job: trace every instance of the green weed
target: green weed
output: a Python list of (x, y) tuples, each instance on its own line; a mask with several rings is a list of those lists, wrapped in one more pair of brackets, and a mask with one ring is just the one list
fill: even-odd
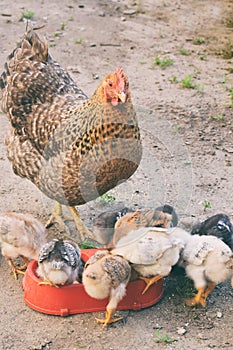
[(169, 66), (173, 65), (174, 61), (174, 60), (170, 58), (162, 59), (158, 57), (157, 56), (154, 60), (154, 64), (159, 66), (163, 69), (164, 69)]
[(176, 341), (176, 339), (172, 338), (167, 334), (166, 333), (162, 334), (161, 331), (161, 329), (158, 329), (157, 331), (157, 335), (155, 341), (158, 343), (172, 343)]
[(27, 19), (32, 19), (35, 15), (36, 14), (32, 11), (26, 10), (28, 9), (23, 9), (22, 13), (21, 11), (21, 16), (19, 20), (19, 21), (23, 21), (24, 19), (29, 20)]

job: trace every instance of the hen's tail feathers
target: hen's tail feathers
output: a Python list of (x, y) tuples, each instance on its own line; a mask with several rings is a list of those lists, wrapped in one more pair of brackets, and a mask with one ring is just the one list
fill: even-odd
[[(48, 44), (46, 41), (42, 41), (33, 29), (29, 29), (24, 35), (23, 39), (18, 45), (11, 53), (8, 57), (6, 62), (4, 68), (5, 69), (0, 78), (0, 88), (3, 89), (7, 86), (7, 78), (11, 73), (12, 69), (14, 70), (17, 62), (22, 60), (26, 58), (31, 61), (35, 60), (42, 62), (46, 62), (49, 56), (48, 53)], [(23, 73), (23, 67), (22, 70)]]

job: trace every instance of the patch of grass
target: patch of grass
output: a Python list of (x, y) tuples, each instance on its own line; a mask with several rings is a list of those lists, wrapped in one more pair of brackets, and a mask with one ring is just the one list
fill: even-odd
[(192, 280), (185, 276), (182, 280), (182, 283), (179, 283), (176, 288), (177, 295), (178, 294), (179, 294), (181, 298), (188, 298), (193, 296), (196, 291)]
[(200, 61), (201, 59), (203, 61), (207, 59), (206, 55), (200, 55), (199, 59), (200, 57)]
[(179, 50), (179, 52), (180, 54), (185, 56), (189, 56), (190, 54), (191, 53), (186, 50), (182, 48)]
[(28, 20), (33, 18), (35, 15), (36, 14), (32, 11), (26, 10), (28, 9), (23, 9), (22, 13), (21, 11), (21, 16), (19, 20), (19, 21), (23, 21), (24, 19)]
[(193, 77), (192, 75), (188, 75), (186, 76), (182, 79), (180, 83), (182, 88), (184, 88), (195, 89), (196, 85), (193, 81)]
[(194, 37), (192, 41), (194, 45), (201, 45), (205, 43), (205, 39), (202, 37)]
[(230, 94), (231, 102), (229, 106), (229, 108), (233, 108), (233, 86), (230, 91)]
[(172, 76), (174, 77), (169, 78), (169, 81), (172, 83), (178, 83), (178, 81), (177, 76)]
[(161, 329), (159, 329), (158, 328), (157, 333), (155, 341), (158, 343), (172, 343), (176, 341), (177, 340), (171, 337), (167, 334), (166, 333), (162, 334), (161, 331)]
[(211, 208), (211, 202), (205, 199), (202, 201), (202, 204), (204, 208), (204, 210), (209, 209), (207, 208)]
[(80, 243), (79, 244), (80, 249), (88, 249), (97, 248), (98, 246), (99, 245), (95, 244), (95, 242), (90, 240), (87, 238), (86, 238)]
[(60, 28), (62, 31), (65, 30), (65, 23), (63, 21), (60, 26)]
[(74, 43), (77, 44), (83, 44), (84, 43), (84, 39), (82, 38), (77, 38), (79, 39), (74, 39)]
[(212, 115), (209, 117), (213, 120), (222, 121), (224, 120), (224, 116), (222, 115)]
[(102, 205), (106, 205), (106, 204), (114, 202), (116, 199), (115, 197), (107, 193), (105, 193), (105, 194), (99, 197), (99, 201)]
[(154, 64), (159, 66), (163, 69), (164, 69), (169, 66), (173, 65), (174, 61), (173, 59), (169, 58), (162, 59), (158, 57), (157, 56), (154, 60)]

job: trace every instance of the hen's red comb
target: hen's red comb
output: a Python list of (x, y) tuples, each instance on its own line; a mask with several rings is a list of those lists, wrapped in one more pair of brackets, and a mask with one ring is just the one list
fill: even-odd
[(121, 67), (117, 67), (116, 69), (116, 73), (118, 80), (118, 85), (121, 90), (124, 91), (125, 87), (125, 76), (123, 71)]

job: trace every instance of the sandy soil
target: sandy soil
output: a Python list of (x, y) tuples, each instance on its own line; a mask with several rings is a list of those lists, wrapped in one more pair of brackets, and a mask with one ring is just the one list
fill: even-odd
[[(6, 58), (25, 31), (25, 22), (19, 20), (25, 10), (35, 12), (32, 21), (35, 26), (46, 25), (39, 31), (49, 39), (51, 55), (71, 73), (86, 93), (91, 94), (101, 78), (121, 65), (128, 75), (142, 133), (143, 147), (143, 158), (138, 170), (129, 181), (109, 193), (117, 199), (112, 203), (103, 204), (99, 199), (80, 207), (81, 214), (87, 225), (91, 228), (93, 217), (101, 212), (123, 204), (135, 207), (156, 206), (165, 202), (174, 205), (181, 219), (191, 216), (195, 219), (202, 219), (218, 212), (224, 212), (233, 219), (232, 190), (233, 166), (233, 123), (230, 92), (233, 87), (232, 75), (233, 35), (233, 2), (229, 0), (216, 0), (196, 1), (186, 0), (102, 1), (86, 0), (81, 1), (67, 0), (60, 2), (52, 0), (15, 2), (2, 0), (0, 4), (1, 31), (0, 64), (2, 70)], [(120, 322), (104, 330), (94, 320), (103, 314), (82, 314), (64, 318), (45, 315), (29, 309), (23, 302), (22, 278), (14, 280), (4, 259), (0, 255), (0, 314), (0, 349), (22, 350), (95, 349), (114, 350), (139, 348), (144, 349), (232, 349), (233, 339), (232, 301), (233, 292), (228, 281), (218, 286), (209, 299), (206, 309), (185, 307), (183, 300), (186, 293), (184, 276), (173, 275), (166, 279), (163, 299), (152, 307), (136, 312), (120, 312), (125, 318), (125, 322)], [(0, 140), (1, 196), (0, 211), (16, 211), (29, 212), (45, 223), (53, 203), (39, 192), (30, 182), (14, 175), (5, 154), (4, 137), (8, 129), (7, 117), (1, 114)], [(158, 328), (165, 337), (158, 342)], [(184, 87), (191, 80), (192, 88)], [(164, 60), (167, 66), (161, 67)]]

